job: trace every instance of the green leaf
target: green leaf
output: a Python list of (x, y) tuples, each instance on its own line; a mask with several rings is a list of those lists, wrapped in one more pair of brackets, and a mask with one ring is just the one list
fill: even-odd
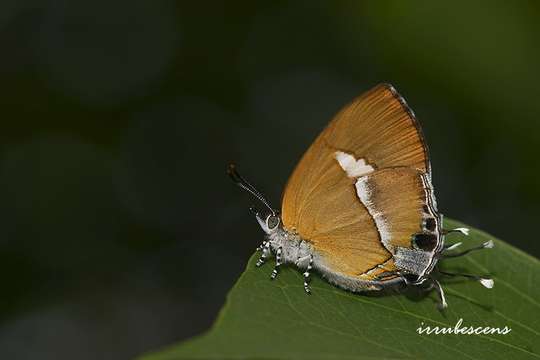
[[(527, 359), (540, 358), (540, 261), (483, 232), (471, 229), (471, 235), (465, 238), (455, 234), (449, 235), (448, 242), (463, 241), (465, 247), (479, 244), (490, 239), (495, 240), (495, 248), (477, 252), (461, 258), (443, 260), (442, 267), (448, 271), (461, 271), (476, 274), (491, 274), (495, 281), (494, 289), (486, 289), (478, 283), (455, 278), (443, 280), (449, 306), (443, 313), (436, 308), (436, 294), (431, 292), (424, 296), (401, 294), (385, 296), (369, 296), (349, 293), (332, 286), (316, 275), (312, 281), (312, 295), (304, 294), (302, 274), (294, 267), (285, 267), (274, 282), (268, 278), (273, 265), (269, 262), (261, 268), (255, 268), (256, 254), (251, 258), (245, 271), (228, 295), (226, 303), (212, 329), (203, 335), (142, 358), (146, 360), (199, 359), (427, 359)], [(463, 319), (462, 327), (510, 327), (512, 331), (505, 335), (436, 335), (418, 334), (417, 327), (454, 327), (459, 318)], [(446, 228), (462, 225), (454, 221), (446, 221)]]

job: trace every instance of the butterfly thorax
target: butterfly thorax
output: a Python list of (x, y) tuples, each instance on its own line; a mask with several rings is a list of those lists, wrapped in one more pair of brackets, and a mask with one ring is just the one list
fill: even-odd
[(311, 255), (314, 251), (309, 242), (301, 238), (299, 235), (289, 231), (280, 225), (275, 231), (268, 233), (266, 237), (272, 252), (277, 253), (279, 248), (281, 251), (282, 263), (289, 263), (298, 264), (298, 259), (305, 259)]

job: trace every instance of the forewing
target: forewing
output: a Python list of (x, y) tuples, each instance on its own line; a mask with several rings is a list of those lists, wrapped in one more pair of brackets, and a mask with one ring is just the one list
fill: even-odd
[(311, 242), (318, 251), (327, 255), (327, 260), (335, 262), (334, 266), (344, 273), (358, 275), (373, 268), (391, 258), (390, 252), (383, 246), (376, 224), (364, 205), (360, 201), (356, 193), (355, 183), (357, 179), (349, 177), (336, 160), (336, 152), (340, 151), (344, 153), (353, 155), (355, 159), (364, 159), (376, 172), (386, 168), (407, 167), (429, 174), (430, 170), (427, 154), (421, 133), (412, 113), (403, 100), (391, 86), (383, 84), (376, 87), (355, 100), (338, 113), (323, 132), (318, 137), (303, 156), (290, 178), (284, 192), (282, 206), (282, 217), (285, 228), (300, 235), (305, 240)]

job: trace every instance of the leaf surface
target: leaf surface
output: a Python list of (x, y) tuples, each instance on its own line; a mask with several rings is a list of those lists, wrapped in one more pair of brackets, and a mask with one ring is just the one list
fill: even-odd
[[(496, 283), (493, 289), (486, 289), (477, 282), (455, 278), (442, 278), (449, 306), (443, 313), (436, 308), (437, 298), (434, 292), (426, 293), (412, 292), (383, 296), (369, 296), (350, 293), (332, 286), (318, 276), (312, 276), (312, 296), (304, 294), (302, 274), (295, 267), (284, 266), (276, 280), (268, 279), (273, 266), (272, 260), (260, 268), (255, 268), (256, 254), (250, 259), (246, 269), (228, 295), (226, 303), (212, 329), (202, 335), (141, 358), (145, 360), (203, 359), (465, 359), (540, 359), (540, 262), (535, 258), (483, 232), (472, 229), (469, 237), (452, 234), (447, 237), (447, 243), (462, 241), (465, 248), (493, 239), (495, 248), (472, 253), (462, 258), (448, 259), (441, 262), (442, 270), (478, 274), (491, 274)], [(463, 319), (461, 327), (511, 328), (511, 332), (505, 335), (492, 335), (418, 334), (418, 327), (454, 327), (459, 319)], [(445, 221), (446, 228), (464, 226), (454, 221)]]

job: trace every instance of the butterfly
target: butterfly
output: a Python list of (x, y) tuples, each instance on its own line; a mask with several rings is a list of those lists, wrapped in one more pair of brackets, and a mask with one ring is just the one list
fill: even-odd
[(443, 216), (438, 210), (433, 186), (430, 160), (426, 143), (419, 124), (413, 112), (392, 85), (380, 84), (357, 98), (341, 110), (318, 136), (303, 156), (290, 177), (283, 193), (281, 211), (274, 209), (260, 192), (239, 174), (234, 165), (229, 166), (229, 176), (241, 187), (253, 195), (265, 206), (264, 210), (251, 208), (266, 237), (258, 249), (261, 253), (256, 265), (260, 266), (274, 254), (276, 261), (270, 279), (276, 278), (283, 264), (293, 264), (303, 271), (305, 293), (312, 293), (309, 285), (311, 273), (315, 270), (331, 284), (352, 292), (377, 291), (394, 287), (418, 286), (426, 290), (436, 289), (441, 309), (447, 307), (443, 289), (434, 275), (461, 276), (476, 280), (489, 289), (494, 285), (490, 277), (443, 272), (436, 267), (440, 259), (461, 256), (475, 250), (494, 247), (491, 241), (461, 252), (452, 251), (462, 244), (445, 245), (445, 237), (450, 233), (468, 234), (468, 228), (443, 229)]

